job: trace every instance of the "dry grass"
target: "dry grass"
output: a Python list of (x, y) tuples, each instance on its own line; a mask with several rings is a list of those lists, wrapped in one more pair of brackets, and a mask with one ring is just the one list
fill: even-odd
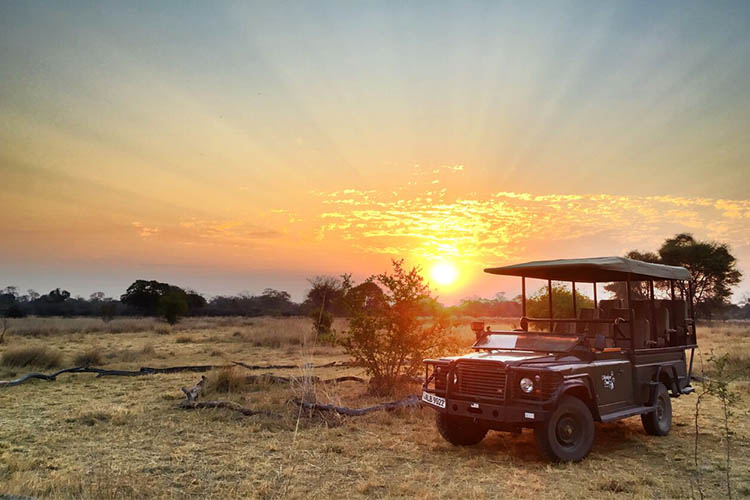
[(224, 394), (239, 393), (245, 391), (248, 385), (246, 381), (248, 373), (246, 370), (235, 367), (228, 367), (216, 371), (209, 379), (209, 384), (207, 388), (207, 394), (217, 393)]
[(97, 347), (92, 347), (83, 351), (77, 355), (73, 359), (73, 364), (76, 366), (82, 366), (86, 367), (95, 366), (101, 366), (103, 363), (103, 356), (101, 350)]
[(27, 367), (43, 369), (57, 368), (61, 365), (62, 357), (60, 353), (42, 346), (34, 346), (30, 347), (11, 348), (2, 353), (2, 365), (11, 368), (23, 368)]
[[(674, 400), (673, 432), (666, 438), (646, 436), (637, 417), (598, 427), (593, 453), (580, 464), (554, 465), (541, 460), (530, 431), (518, 436), (492, 432), (479, 446), (458, 449), (444, 442), (435, 429), (433, 412), (427, 409), (375, 414), (357, 418), (321, 418), (304, 412), (297, 427), (297, 410), (286, 402), (310, 389), (273, 384), (249, 386), (240, 383), (249, 372), (235, 368), (224, 373), (210, 371), (208, 397), (232, 400), (253, 408), (269, 409), (287, 415), (281, 419), (261, 416), (247, 417), (224, 410), (181, 411), (176, 407), (183, 396), (178, 388), (193, 385), (201, 375), (188, 373), (129, 378), (97, 378), (87, 375), (61, 376), (57, 383), (34, 382), (0, 391), (0, 492), (47, 498), (318, 498), (450, 498), (689, 498), (692, 463), (694, 395)], [(124, 332), (114, 336), (101, 332), (60, 334), (46, 338), (13, 336), (9, 346), (0, 346), (3, 354), (13, 347), (46, 345), (71, 357), (93, 345), (105, 352), (135, 352), (137, 360), (110, 359), (118, 366), (197, 364), (220, 361), (213, 352), (253, 364), (323, 362), (347, 359), (339, 349), (317, 347), (307, 340), (311, 325), (304, 320), (262, 318), (251, 324), (225, 324), (189, 330), (194, 342), (176, 343), (174, 335), (157, 335), (154, 331)], [(706, 399), (701, 435), (703, 474), (707, 498), (724, 498), (723, 444), (718, 402)], [(700, 325), (701, 350), (747, 357), (750, 352), (750, 325)], [(750, 494), (750, 421), (739, 413), (735, 425), (733, 478), (737, 497)], [(363, 384), (350, 383), (314, 387), (317, 400), (360, 407), (376, 402)], [(281, 342), (278, 348), (253, 342), (273, 330), (288, 338), (300, 338), (300, 343)], [(325, 368), (313, 373), (323, 378), (362, 373), (356, 368)], [(750, 390), (748, 374), (731, 386), (743, 392)], [(312, 371), (278, 370), (279, 375), (301, 375)], [(461, 325), (462, 337), (473, 338), (469, 328)], [(750, 409), (746, 395), (741, 403), (742, 412)], [(218, 384), (223, 379), (229, 392), (219, 392)]]

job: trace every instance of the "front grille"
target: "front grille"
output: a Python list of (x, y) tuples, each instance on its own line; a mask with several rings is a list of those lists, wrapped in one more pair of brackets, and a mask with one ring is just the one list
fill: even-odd
[(460, 394), (497, 400), (504, 400), (506, 378), (506, 374), (504, 365), (496, 362), (485, 362), (469, 360), (458, 361), (456, 366), (457, 382), (457, 390)]
[(447, 368), (441, 367), (437, 367), (434, 378), (434, 384), (435, 390), (442, 393), (446, 390)]

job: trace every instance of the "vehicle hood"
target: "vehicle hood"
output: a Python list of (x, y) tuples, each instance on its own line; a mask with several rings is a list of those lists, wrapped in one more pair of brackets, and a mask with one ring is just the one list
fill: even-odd
[(484, 360), (488, 361), (501, 362), (505, 364), (515, 364), (531, 360), (541, 359), (549, 357), (549, 354), (545, 353), (512, 351), (494, 351), (492, 352), (478, 352), (469, 354), (462, 356), (458, 356), (441, 358), (442, 360), (451, 361), (459, 359), (463, 359)]

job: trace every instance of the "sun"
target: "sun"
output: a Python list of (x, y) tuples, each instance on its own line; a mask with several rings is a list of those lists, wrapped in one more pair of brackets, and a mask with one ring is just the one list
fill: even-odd
[(437, 285), (446, 286), (453, 284), (456, 280), (458, 276), (458, 270), (454, 265), (448, 262), (439, 262), (432, 266), (431, 271), (431, 278)]

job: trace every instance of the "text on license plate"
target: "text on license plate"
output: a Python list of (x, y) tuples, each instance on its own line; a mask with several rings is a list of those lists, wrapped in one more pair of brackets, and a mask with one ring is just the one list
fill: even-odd
[(428, 403), (444, 409), (446, 406), (446, 399), (435, 395), (431, 393), (425, 392), (423, 390), (422, 400)]

